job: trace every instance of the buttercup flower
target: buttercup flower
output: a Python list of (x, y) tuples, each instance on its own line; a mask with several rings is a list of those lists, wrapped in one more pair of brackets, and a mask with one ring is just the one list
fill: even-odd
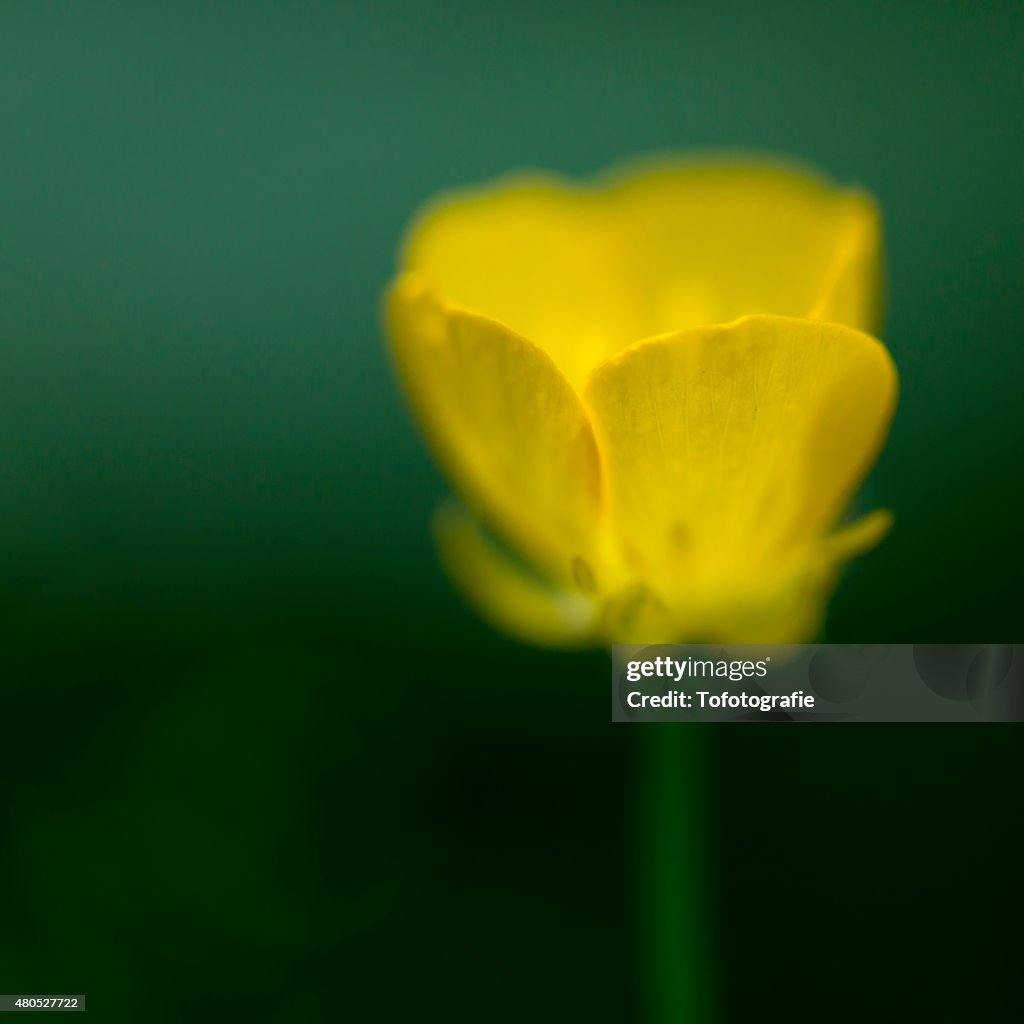
[(616, 642), (798, 642), (814, 637), (842, 564), (879, 542), (892, 521), (884, 510), (837, 528), (843, 510), (880, 451), (896, 404), (897, 378), (891, 357), (875, 336), (879, 312), (880, 225), (876, 207), (864, 193), (835, 188), (806, 170), (783, 165), (734, 162), (651, 165), (584, 188), (546, 176), (520, 176), (443, 198), (427, 208), (411, 229), (387, 302), (388, 330), (400, 379), (428, 442), (463, 502), (442, 512), (436, 528), (441, 555), (453, 580), (489, 621), (533, 643), (564, 646)]

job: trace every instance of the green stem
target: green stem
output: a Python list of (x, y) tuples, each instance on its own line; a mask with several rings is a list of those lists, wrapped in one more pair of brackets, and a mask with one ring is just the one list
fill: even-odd
[(706, 853), (708, 840), (708, 803), (707, 724), (659, 723), (637, 726), (641, 744), (641, 844), (639, 879), (642, 888), (643, 934), (642, 969), (649, 1024), (704, 1024), (714, 1019), (712, 970), (714, 941), (708, 895), (711, 883)]

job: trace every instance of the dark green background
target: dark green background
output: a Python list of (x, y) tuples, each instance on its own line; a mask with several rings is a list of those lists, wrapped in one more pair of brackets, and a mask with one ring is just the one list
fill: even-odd
[[(86, 992), (98, 1020), (419, 1020), (440, 1005), (450, 1020), (636, 1020), (634, 821), (638, 732), (608, 723), (605, 657), (530, 652), (488, 632), (449, 593), (431, 552), (426, 521), (443, 488), (404, 415), (378, 334), (377, 305), (406, 219), (432, 192), (529, 164), (583, 175), (635, 153), (742, 146), (794, 155), (874, 191), (886, 213), (890, 303), (886, 333), (904, 388), (892, 437), (865, 497), (896, 509), (895, 534), (850, 572), (833, 606), (828, 635), (839, 642), (1019, 640), (1024, 256), (1024, 24), (1021, 6), (914, 2), (648, 4), (568, 3), (5, 3), (0, 10), (0, 992)], [(712, 732), (707, 775), (720, 999), (729, 1019), (858, 1020), (972, 1014), (1004, 997), (1016, 969), (1000, 927), (1018, 930), (1024, 906), (1014, 831), (1023, 758), (1018, 728), (861, 728), (730, 730)]]

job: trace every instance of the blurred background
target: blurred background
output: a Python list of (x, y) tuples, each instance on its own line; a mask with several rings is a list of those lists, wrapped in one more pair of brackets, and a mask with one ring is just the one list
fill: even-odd
[[(0, 17), (0, 993), (85, 992), (99, 1020), (416, 1020), (440, 1008), (451, 1021), (638, 1021), (636, 803), (640, 731), (609, 724), (606, 656), (535, 653), (489, 632), (451, 594), (432, 555), (427, 518), (444, 492), (395, 391), (378, 326), (378, 303), (406, 220), (431, 193), (528, 165), (584, 176), (639, 152), (744, 148), (793, 155), (876, 194), (886, 216), (890, 306), (885, 336), (902, 374), (902, 405), (865, 500), (896, 510), (892, 538), (850, 569), (831, 610), (832, 641), (1003, 642), (1020, 638), (1024, 326), (1024, 9), (1020, 4), (928, 2), (515, 3), (6, 2)], [(714, 979), (722, 1019), (845, 1020), (985, 1016), (1011, 997), (1017, 966), (1009, 935), (1024, 909), (1015, 840), (1024, 749), (1020, 727), (705, 728), (704, 768)]]

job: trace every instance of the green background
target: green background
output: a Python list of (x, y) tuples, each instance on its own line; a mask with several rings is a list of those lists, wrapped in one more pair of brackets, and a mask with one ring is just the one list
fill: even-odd
[[(638, 1020), (636, 819), (639, 732), (608, 723), (606, 658), (535, 653), (490, 633), (450, 594), (430, 549), (427, 520), (443, 489), (398, 399), (378, 330), (378, 305), (406, 219), (432, 192), (531, 165), (583, 176), (639, 152), (743, 147), (794, 155), (874, 192), (886, 213), (889, 313), (885, 336), (902, 374), (902, 398), (891, 439), (864, 496), (898, 515), (892, 538), (851, 569), (833, 605), (827, 636), (836, 641), (950, 642), (1019, 639), (1024, 256), (1024, 9), (1014, 3), (590, 3), (5, 3), (0, 11), (0, 993), (85, 991), (99, 1020), (419, 1020), (441, 1006), (449, 1020)], [(1006, 996), (1016, 969), (1001, 928), (1017, 929), (1024, 906), (1014, 835), (1022, 760), (1019, 728), (709, 729), (703, 785), (713, 798), (707, 834), (718, 999), (727, 1019), (865, 1020), (976, 1012)]]

